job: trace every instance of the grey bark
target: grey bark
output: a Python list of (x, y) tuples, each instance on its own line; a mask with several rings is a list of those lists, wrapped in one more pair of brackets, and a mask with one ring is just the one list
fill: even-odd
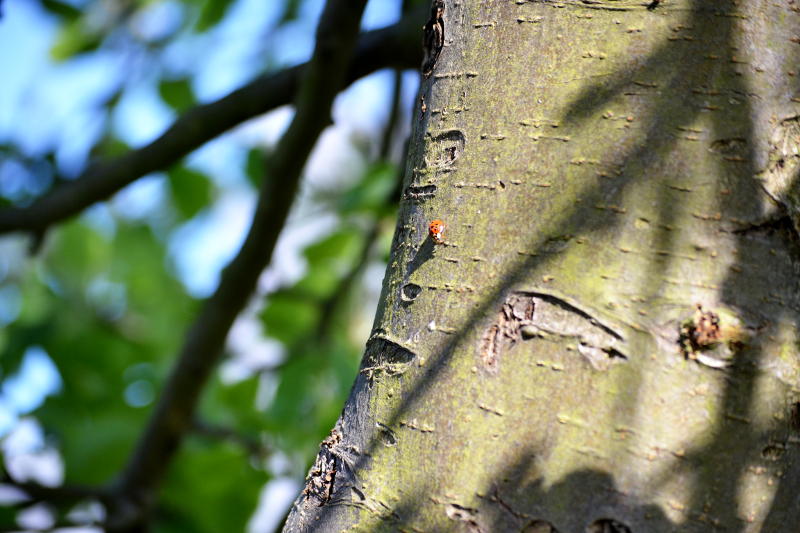
[[(800, 520), (800, 372), (798, 330), (800, 315), (800, 7), (794, 2), (695, 0), (636, 1), (632, 0), (446, 1), (444, 49), (420, 92), (399, 220), (377, 317), (356, 382), (339, 421), (324, 443), (283, 531), (506, 531), (615, 532), (796, 531)], [(445, 244), (436, 244), (426, 233), (432, 219), (446, 223)]]

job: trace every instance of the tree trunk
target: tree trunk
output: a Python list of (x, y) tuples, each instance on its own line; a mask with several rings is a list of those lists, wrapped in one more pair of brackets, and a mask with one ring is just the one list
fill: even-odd
[[(326, 440), (284, 531), (535, 531), (540, 532), (797, 531), (800, 515), (800, 371), (798, 335), (800, 312), (800, 154), (800, 4), (794, 1), (754, 0), (532, 0), (469, 2), (447, 1), (444, 16), (444, 46), (430, 76), (423, 80), (415, 116), (402, 208), (376, 321), (359, 374), (339, 422)], [(444, 243), (438, 245), (427, 230), (433, 218), (445, 222)]]

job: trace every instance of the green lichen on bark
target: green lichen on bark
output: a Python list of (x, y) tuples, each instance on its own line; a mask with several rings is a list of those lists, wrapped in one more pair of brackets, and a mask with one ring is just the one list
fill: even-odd
[[(795, 527), (800, 511), (788, 504), (800, 486), (792, 411), (799, 389), (800, 248), (773, 186), (796, 190), (798, 177), (764, 184), (764, 171), (775, 164), (774, 129), (798, 113), (797, 43), (800, 18), (792, 6), (763, 2), (665, 0), (650, 11), (642, 1), (534, 1), (445, 3), (445, 46), (431, 77), (422, 81), (401, 212), (369, 353), (338, 426), (351, 464), (330, 501), (315, 508), (299, 499), (286, 531), (517, 531), (541, 519), (564, 531), (583, 531), (598, 519), (612, 518), (636, 531), (706, 531), (711, 527), (779, 531)], [(716, 365), (709, 357), (686, 358), (678, 337), (699, 302), (738, 332), (730, 340), (730, 360)], [(435, 218), (447, 223), (446, 244), (436, 245), (427, 236), (427, 224)], [(403, 352), (402, 365), (376, 368), (374, 353)], [(519, 294), (532, 298), (532, 316), (515, 304)]]

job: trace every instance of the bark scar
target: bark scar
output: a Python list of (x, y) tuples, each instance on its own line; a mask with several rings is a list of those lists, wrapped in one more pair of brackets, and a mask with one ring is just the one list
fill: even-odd
[(364, 499), (363, 493), (357, 486), (354, 467), (354, 459), (361, 454), (358, 447), (345, 444), (339, 424), (337, 423), (328, 436), (322, 441), (318, 455), (309, 473), (302, 495), (307, 499), (315, 499), (319, 507), (338, 504), (349, 499), (350, 492), (334, 500), (336, 492), (348, 487), (353, 490), (360, 499)]
[(422, 74), (427, 79), (432, 73), (444, 44), (444, 24), (443, 19), (444, 7), (444, 0), (433, 0), (431, 8), (431, 13), (430, 18), (423, 27), (423, 45), (424, 57), (422, 65)]
[(401, 375), (406, 371), (411, 363), (417, 358), (417, 354), (397, 342), (387, 338), (378, 332), (369, 339), (359, 373), (367, 376), (370, 381), (382, 374), (389, 376)]
[(450, 503), (446, 505), (445, 510), (447, 517), (451, 520), (463, 522), (470, 533), (484, 533), (484, 529), (480, 525), (477, 520), (478, 510), (473, 508), (466, 507), (455, 503)]
[(323, 506), (331, 500), (335, 487), (336, 475), (338, 471), (337, 462), (341, 462), (336, 453), (335, 448), (341, 441), (341, 434), (334, 428), (329, 435), (323, 440), (320, 451), (309, 475), (308, 480), (302, 494), (307, 498), (314, 498), (318, 500), (318, 505)]
[(624, 360), (628, 358), (623, 349), (624, 337), (613, 328), (601, 322), (597, 317), (562, 298), (541, 292), (527, 291), (514, 291), (506, 298), (496, 319), (486, 330), (482, 338), (481, 355), (485, 368), (495, 369), (502, 354), (521, 339), (546, 338), (553, 337), (577, 341), (577, 351), (597, 370), (606, 370), (615, 359)]

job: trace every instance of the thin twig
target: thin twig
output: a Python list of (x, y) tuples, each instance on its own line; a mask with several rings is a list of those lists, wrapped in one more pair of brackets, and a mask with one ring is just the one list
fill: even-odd
[(73, 485), (65, 485), (53, 487), (46, 486), (35, 482), (19, 482), (15, 481), (6, 475), (0, 484), (14, 487), (22, 491), (27, 495), (26, 499), (20, 502), (17, 506), (28, 506), (34, 503), (45, 502), (56, 504), (73, 504), (86, 499), (103, 499), (108, 495), (107, 491), (103, 488), (93, 486)]
[(393, 85), (391, 106), (387, 124), (384, 130), (379, 152), (380, 159), (387, 160), (390, 154), (392, 141), (400, 113), (400, 105), (402, 93), (402, 70), (396, 68), (393, 73)]

